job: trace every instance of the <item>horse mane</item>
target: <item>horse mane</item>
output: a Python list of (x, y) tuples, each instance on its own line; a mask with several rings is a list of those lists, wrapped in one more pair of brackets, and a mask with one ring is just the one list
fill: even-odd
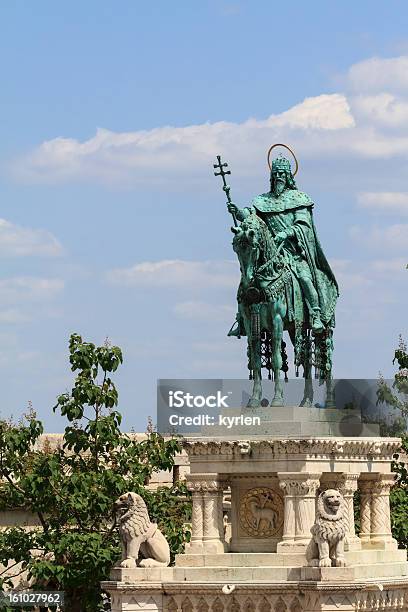
[(251, 213), (242, 223), (243, 229), (248, 230), (253, 229), (257, 234), (260, 244), (260, 250), (262, 254), (263, 263), (270, 261), (275, 253), (276, 249), (275, 244), (270, 234), (267, 226), (263, 219), (255, 213)]

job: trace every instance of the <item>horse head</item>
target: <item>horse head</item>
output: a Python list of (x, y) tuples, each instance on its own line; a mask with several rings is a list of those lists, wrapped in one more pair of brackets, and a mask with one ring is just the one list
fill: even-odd
[(256, 214), (252, 214), (243, 221), (239, 227), (232, 227), (231, 229), (235, 235), (233, 239), (233, 248), (237, 255), (239, 260), (243, 285), (248, 286), (252, 281), (259, 262), (262, 246), (262, 236), (259, 230), (259, 220)]
[(247, 301), (253, 302), (258, 301), (259, 293), (257, 272), (260, 268), (271, 256), (271, 247), (267, 227), (263, 220), (255, 213), (251, 213), (238, 227), (232, 227), (231, 229), (235, 235), (233, 239), (233, 248), (237, 255), (240, 264), (241, 278), (241, 289), (247, 296)]

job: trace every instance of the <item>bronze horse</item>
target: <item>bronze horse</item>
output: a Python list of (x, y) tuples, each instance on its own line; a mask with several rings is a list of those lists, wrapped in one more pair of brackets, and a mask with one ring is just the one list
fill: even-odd
[[(265, 366), (274, 382), (274, 394), (270, 406), (284, 406), (283, 387), (280, 372), (284, 369), (286, 380), (287, 362), (283, 332), (287, 331), (294, 347), (296, 374), (302, 365), (305, 382), (303, 398), (300, 405), (312, 405), (313, 391), (311, 376), (313, 366), (315, 366), (318, 379), (327, 381), (327, 394), (326, 407), (333, 403), (330, 390), (332, 342), (332, 329), (328, 328), (318, 335), (313, 335), (306, 307), (299, 285), (281, 246), (277, 247), (271, 236), (265, 223), (257, 214), (251, 214), (237, 227), (231, 228), (234, 233), (233, 248), (240, 262), (241, 278), (237, 294), (238, 310), (236, 325), (229, 335), (241, 336), (246, 335), (248, 339), (248, 366), (253, 384), (252, 394), (247, 407), (255, 408), (261, 405), (262, 395), (261, 371)], [(299, 313), (295, 317), (292, 305), (295, 299), (302, 305)]]

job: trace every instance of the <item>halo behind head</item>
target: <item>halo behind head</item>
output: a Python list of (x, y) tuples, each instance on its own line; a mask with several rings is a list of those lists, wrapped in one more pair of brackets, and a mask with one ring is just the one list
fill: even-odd
[(279, 147), (283, 147), (287, 149), (292, 155), (294, 159), (295, 163), (295, 169), (293, 173), (293, 177), (296, 176), (299, 167), (297, 159), (294, 153), (290, 147), (284, 144), (280, 143), (276, 143), (271, 146), (268, 152), (267, 157), (268, 165), (271, 172), (274, 165), (275, 164), (271, 164), (270, 157), (272, 152), (274, 148)]

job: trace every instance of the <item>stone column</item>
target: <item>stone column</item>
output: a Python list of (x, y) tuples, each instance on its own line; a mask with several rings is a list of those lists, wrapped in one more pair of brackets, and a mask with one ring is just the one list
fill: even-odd
[(354, 506), (354, 493), (356, 492), (357, 488), (358, 479), (360, 475), (356, 473), (344, 473), (339, 483), (339, 490), (343, 496), (345, 501), (348, 521), (347, 522), (347, 530), (345, 544), (345, 550), (361, 550), (361, 541), (355, 531)]
[(316, 493), (320, 485), (320, 479), (321, 473), (311, 473), (307, 472), (303, 473), (283, 472), (285, 473), (278, 473), (279, 485), (284, 494), (284, 524), (282, 541), (277, 546), (277, 552), (286, 552), (299, 550), (303, 550), (309, 544), (311, 537), (310, 529), (314, 525), (316, 505)]
[[(285, 546), (294, 544), (295, 534), (296, 533), (295, 524), (296, 496), (296, 490), (290, 480), (280, 480), (279, 485), (284, 495), (284, 518), (283, 535), (281, 545)], [(284, 477), (279, 472), (278, 476), (279, 478)]]
[(370, 543), (371, 525), (371, 493), (373, 485), (372, 480), (365, 480), (367, 479), (359, 481), (358, 485), (360, 493), (360, 534), (359, 534), (362, 545), (364, 546)]
[(359, 482), (359, 489), (361, 493), (361, 527), (360, 538), (364, 548), (370, 548), (392, 550), (396, 550), (398, 547), (397, 541), (392, 538), (391, 528), (389, 496), (391, 487), (395, 484), (395, 474), (391, 473), (383, 474), (371, 474)]
[(204, 513), (204, 505), (202, 485), (201, 479), (206, 477), (204, 474), (187, 475), (187, 489), (192, 492), (192, 512), (191, 535), (190, 543), (186, 544), (186, 552), (202, 552), (203, 546), (203, 535)]
[(379, 474), (373, 484), (371, 499), (371, 546), (394, 550), (398, 548), (397, 542), (392, 538), (390, 512), (390, 502), (389, 500), (390, 490), (395, 483), (395, 474), (390, 473), (386, 474)]
[(188, 489), (192, 491), (193, 502), (192, 517), (192, 532), (190, 544), (186, 546), (186, 552), (191, 553), (198, 553), (202, 552), (219, 553), (225, 551), (225, 544), (223, 522), (223, 492), (225, 483), (219, 479), (217, 474), (188, 474), (187, 485)]

